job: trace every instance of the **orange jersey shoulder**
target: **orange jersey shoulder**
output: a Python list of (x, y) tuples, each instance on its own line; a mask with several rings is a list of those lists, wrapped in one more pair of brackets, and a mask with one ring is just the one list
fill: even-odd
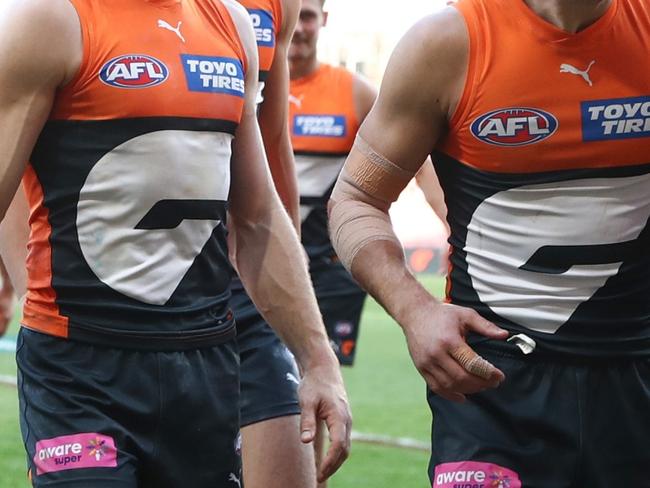
[(354, 74), (342, 68), (321, 64), (315, 72), (303, 78), (292, 80), (290, 84), (290, 128), (293, 147), (295, 152), (347, 153), (351, 148), (359, 126), (355, 109), (353, 89), (354, 83)]

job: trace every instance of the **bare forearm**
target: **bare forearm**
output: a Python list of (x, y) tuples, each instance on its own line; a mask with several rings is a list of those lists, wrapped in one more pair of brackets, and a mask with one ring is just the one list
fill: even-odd
[(284, 134), (275, 141), (268, 143), (269, 137), (262, 132), (271, 174), (275, 186), (284, 207), (287, 212), (296, 231), (300, 236), (300, 227), (299, 196), (297, 178), (293, 154), (288, 134)]
[(408, 269), (405, 262), (402, 247), (391, 241), (381, 240), (368, 243), (358, 252), (352, 264), (352, 273), (355, 280), (377, 300), (382, 306), (398, 323), (401, 327), (405, 327), (409, 322), (408, 317), (417, 309), (428, 303), (436, 303), (437, 301), (417, 280)]
[(275, 329), (303, 367), (307, 368), (315, 362), (336, 361), (328, 344), (324, 328), (298, 240), (284, 211), (276, 203), (263, 218), (248, 222), (236, 221), (237, 243), (237, 263), (240, 277), (257, 308), (271, 326)]
[(27, 282), (26, 269), (27, 247), (29, 236), (29, 226), (28, 224), (29, 212), (25, 195), (23, 190), (19, 188), (9, 208), (6, 213), (4, 220), (0, 223), (0, 255), (4, 261), (10, 278), (16, 293), (19, 297), (25, 295)]

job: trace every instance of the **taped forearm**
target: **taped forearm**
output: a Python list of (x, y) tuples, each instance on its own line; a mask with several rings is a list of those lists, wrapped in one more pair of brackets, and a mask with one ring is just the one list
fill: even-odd
[(358, 135), (352, 152), (341, 173), (332, 193), (329, 220), (331, 240), (339, 258), (348, 271), (351, 271), (353, 260), (361, 249), (371, 242), (380, 240), (393, 242), (401, 246), (393, 230), (388, 211), (391, 205), (414, 175), (414, 173), (404, 170), (371, 148), (368, 143)]

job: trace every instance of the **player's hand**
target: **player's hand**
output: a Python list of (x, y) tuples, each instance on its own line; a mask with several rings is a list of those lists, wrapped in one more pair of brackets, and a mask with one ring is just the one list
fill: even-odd
[(0, 337), (4, 335), (10, 323), (14, 313), (15, 303), (15, 296), (13, 288), (7, 281), (2, 285), (0, 285)]
[(328, 346), (328, 357), (323, 363), (303, 371), (303, 376), (299, 389), (299, 395), (301, 410), (301, 439), (303, 443), (309, 443), (314, 440), (319, 420), (324, 420), (329, 432), (330, 445), (317, 476), (319, 482), (323, 482), (333, 474), (342, 464), (349, 455), (352, 418), (338, 362)]
[(501, 340), (507, 339), (509, 333), (483, 318), (473, 310), (449, 304), (432, 302), (411, 312), (408, 323), (403, 324), (410, 353), (415, 365), (433, 392), (450, 401), (462, 402), (466, 400), (466, 395), (498, 387), (505, 378), (504, 373), (474, 352), (465, 341), (466, 334), (471, 331), (492, 339)]

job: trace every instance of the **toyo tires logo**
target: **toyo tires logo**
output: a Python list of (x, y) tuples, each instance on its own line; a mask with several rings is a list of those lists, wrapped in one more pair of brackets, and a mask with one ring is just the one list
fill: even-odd
[(471, 126), (471, 132), (478, 139), (489, 144), (501, 146), (522, 146), (536, 143), (551, 136), (557, 130), (558, 121), (552, 114), (535, 108), (507, 108), (493, 111), (483, 115), (474, 120)]
[(121, 55), (106, 62), (99, 72), (99, 76), (102, 82), (111, 86), (122, 88), (145, 88), (157, 85), (163, 83), (168, 78), (169, 70), (162, 62), (150, 56), (137, 54)]

